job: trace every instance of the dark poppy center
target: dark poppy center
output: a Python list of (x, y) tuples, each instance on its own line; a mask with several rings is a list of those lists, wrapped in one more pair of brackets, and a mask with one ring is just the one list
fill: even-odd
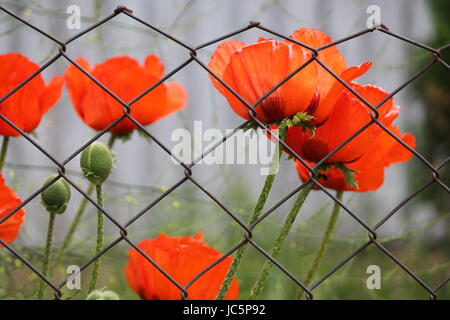
[(304, 158), (308, 161), (316, 163), (320, 161), (322, 159), (329, 153), (328, 146), (327, 144), (319, 140), (308, 140), (303, 143), (301, 147), (301, 152)]
[(320, 100), (320, 91), (317, 89), (316, 89), (314, 94), (307, 109), (306, 108), (306, 113), (310, 115), (313, 115), (317, 108), (319, 104)]
[(279, 121), (283, 120), (286, 116), (285, 115), (285, 104), (282, 98), (278, 97), (270, 97), (270, 96), (265, 99), (259, 104), (259, 107), (261, 111), (265, 116), (266, 117), (268, 122), (272, 122)]

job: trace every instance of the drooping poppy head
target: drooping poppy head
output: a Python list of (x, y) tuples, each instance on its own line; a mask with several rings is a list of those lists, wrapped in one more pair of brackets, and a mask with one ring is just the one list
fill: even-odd
[[(222, 257), (221, 253), (205, 244), (202, 233), (198, 232), (195, 237), (186, 236), (174, 237), (163, 234), (158, 235), (155, 239), (149, 239), (139, 242), (138, 247), (149, 256), (152, 260), (172, 277), (179, 285), (184, 286), (207, 267)], [(124, 271), (130, 287), (143, 299), (148, 300), (179, 300), (181, 296), (181, 291), (143, 256), (137, 250), (133, 249), (129, 251), (129, 261)], [(199, 278), (187, 289), (189, 300), (212, 300), (216, 298), (230, 266), (232, 258), (228, 256)], [(234, 278), (225, 299), (230, 300), (237, 299), (239, 291), (238, 281)]]
[[(25, 210), (22, 208), (16, 212), (0, 224), (0, 239), (6, 243), (10, 244), (15, 241), (18, 235), (20, 229), (24, 222)], [(0, 221), (4, 218), (22, 202), (15, 192), (15, 191), (5, 185), (5, 182), (3, 177), (0, 172)], [(0, 243), (0, 247), (4, 247), (1, 245)]]
[[(116, 57), (108, 59), (92, 68), (87, 60), (80, 57), (75, 60), (78, 64), (123, 101), (129, 103), (161, 79), (165, 68), (156, 55), (149, 55), (145, 60), (144, 64), (140, 65), (138, 61), (127, 56)], [(66, 70), (65, 76), (68, 90), (76, 112), (85, 123), (95, 130), (103, 130), (123, 115), (123, 106), (73, 65)], [(132, 117), (144, 126), (152, 123), (182, 108), (187, 103), (187, 94), (183, 86), (175, 82), (161, 84), (148, 93), (135, 103), (130, 106)], [(115, 133), (128, 133), (138, 127), (127, 117), (108, 131)]]
[[(39, 124), (43, 115), (56, 104), (61, 95), (62, 88), (64, 81), (62, 76), (55, 76), (47, 85), (40, 73), (25, 85), (0, 104), (0, 113), (22, 130), (28, 133), (34, 131)], [(0, 97), (3, 97), (9, 93), (26, 79), (39, 69), (38, 65), (19, 53), (8, 53), (0, 55)], [(0, 135), (7, 136), (19, 136), (20, 133), (3, 120), (0, 119)]]
[[(352, 136), (371, 121), (371, 109), (349, 91), (343, 91), (336, 103), (327, 121), (321, 126), (317, 128), (313, 136), (308, 132), (299, 127), (291, 127), (288, 131), (286, 139), (286, 143), (301, 157), (307, 161), (317, 163), (322, 159)], [(350, 163), (357, 160), (368, 151), (372, 142), (384, 131), (377, 123), (373, 123), (363, 131), (348, 142), (328, 159), (327, 162), (337, 162)], [(372, 85), (362, 85), (351, 83), (352, 88), (368, 101), (371, 105), (375, 106), (388, 96), (387, 92), (376, 86)], [(398, 116), (400, 108), (394, 105), (393, 98), (390, 98), (377, 109), (379, 113), (379, 121), (386, 126), (390, 124)]]
[[(290, 41), (279, 41), (261, 38), (258, 43), (250, 45), (234, 40), (224, 42), (218, 46), (211, 58), (208, 67), (247, 102), (252, 105), (265, 94), (312, 57), (311, 52), (301, 46)], [(293, 115), (299, 112), (305, 112), (315, 117), (310, 124), (318, 125), (326, 120), (336, 100), (344, 88), (333, 76), (315, 61), (314, 61), (290, 79), (264, 100), (256, 106), (257, 118), (265, 122), (274, 122)], [(371, 63), (367, 62), (357, 67), (347, 67), (345, 60), (334, 45), (319, 52), (318, 58), (344, 81), (348, 82), (364, 74), (370, 68)], [(322, 32), (318, 30), (304, 28), (296, 31), (291, 35), (293, 39), (314, 48), (332, 43), (332, 39)], [(228, 101), (235, 112), (245, 119), (249, 119), (248, 108), (218, 81), (214, 77), (210, 76), (215, 87)]]
[[(366, 153), (357, 160), (346, 165), (351, 169), (355, 170), (355, 178), (358, 188), (348, 186), (341, 170), (337, 169), (333, 167), (327, 171), (322, 173), (318, 180), (324, 187), (340, 191), (349, 191), (364, 192), (377, 190), (384, 183), (384, 169), (394, 163), (408, 161), (413, 154), (384, 130), (374, 141)], [(416, 144), (414, 136), (408, 133), (402, 135), (399, 129), (393, 125), (387, 127), (393, 134), (399, 138), (410, 147), (414, 149)], [(299, 161), (297, 161), (297, 171), (302, 181), (306, 181), (309, 176), (309, 170)], [(312, 167), (314, 163), (307, 163)], [(315, 186), (316, 190), (319, 187)]]

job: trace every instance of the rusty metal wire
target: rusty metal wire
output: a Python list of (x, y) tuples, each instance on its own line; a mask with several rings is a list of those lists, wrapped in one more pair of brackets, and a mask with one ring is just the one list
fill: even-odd
[[(378, 108), (437, 63), (450, 70), (450, 66), (440, 57), (442, 52), (449, 49), (449, 44), (435, 49), (392, 32), (384, 24), (370, 29), (366, 29), (334, 42), (318, 48), (313, 48), (270, 29), (257, 22), (251, 22), (247, 26), (196, 46), (192, 46), (163, 31), (138, 17), (129, 9), (123, 6), (117, 7), (113, 13), (67, 40), (61, 41), (23, 19), (13, 12), (1, 6), (0, 10), (38, 32), (58, 45), (59, 49), (58, 53), (15, 88), (0, 99), (1, 104), (49, 66), (59, 59), (66, 59), (93, 81), (93, 85), (98, 86), (123, 106), (123, 115), (101, 131), (61, 162), (56, 159), (49, 153), (32, 137), (19, 128), (1, 113), (0, 118), (7, 123), (18, 132), (57, 166), (58, 174), (54, 179), (37, 190), (13, 210), (0, 220), (1, 224), (39, 195), (60, 178), (64, 179), (94, 206), (119, 229), (118, 237), (82, 266), (80, 272), (121, 242), (126, 242), (131, 247), (135, 249), (179, 289), (182, 299), (189, 299), (187, 289), (207, 272), (244, 245), (249, 244), (270, 260), (284, 273), (298, 285), (303, 288), (307, 299), (314, 299), (313, 291), (352, 259), (371, 246), (375, 246), (401, 268), (425, 290), (431, 299), (437, 299), (437, 294), (450, 280), (450, 276), (433, 288), (428, 285), (390, 251), (377, 240), (377, 230), (388, 221), (406, 204), (431, 185), (436, 184), (449, 193), (450, 189), (440, 178), (439, 172), (450, 160), (449, 156), (439, 165), (433, 166), (422, 154), (410, 147), (379, 121)], [(102, 208), (71, 179), (65, 173), (65, 166), (92, 143), (101, 137), (117, 124), (127, 118), (133, 122), (141, 132), (156, 142), (161, 149), (175, 159), (184, 170), (184, 177), (173, 185), (123, 225), (114, 219), (112, 215)], [(371, 120), (315, 165), (311, 167), (287, 145), (269, 130), (267, 126), (256, 118), (255, 107), (283, 84), (314, 60), (328, 72), (367, 107), (371, 110)], [(246, 237), (216, 261), (203, 270), (183, 287), (160, 267), (128, 237), (127, 228), (151, 210), (158, 203), (187, 181), (191, 182), (219, 206), (231, 218), (240, 225), (245, 232)], [(196, 63), (218, 81), (248, 108), (248, 114), (250, 118), (190, 163), (182, 163), (162, 142), (131, 116), (130, 109), (132, 105), (159, 85), (191, 63)], [(204, 186), (193, 177), (192, 168), (203, 158), (252, 121), (256, 123), (291, 153), (294, 158), (304, 164), (310, 172), (309, 180), (303, 183), (260, 215), (256, 221), (248, 225), (229, 209)], [(283, 204), (309, 184), (313, 183), (343, 209), (368, 232), (368, 240), (309, 287), (288, 270), (265, 250), (254, 241), (252, 233), (255, 227), (264, 220)], [(375, 225), (370, 226), (360, 219), (355, 213), (317, 181), (315, 170), (348, 142), (372, 125), (377, 125), (424, 163), (431, 173), (430, 179), (418, 189), (404, 199)], [(79, 38), (111, 20), (118, 15), (125, 15), (185, 48), (188, 56), (185, 61), (129, 103), (123, 101), (74, 61), (66, 52), (66, 48)], [(209, 46), (252, 29), (257, 29), (299, 45), (311, 52), (312, 57), (253, 104), (249, 104), (207, 67), (197, 56), (197, 52)], [(425, 66), (376, 105), (372, 105), (325, 65), (318, 57), (319, 52), (325, 49), (372, 32), (380, 32), (433, 53), (433, 59)], [(10, 245), (0, 240), (1, 244), (28, 267), (53, 290), (56, 299), (62, 299), (62, 288), (76, 273), (59, 283), (54, 283)]]

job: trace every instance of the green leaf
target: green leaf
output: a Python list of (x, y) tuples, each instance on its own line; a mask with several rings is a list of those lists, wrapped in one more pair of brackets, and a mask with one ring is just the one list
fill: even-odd
[(254, 130), (256, 131), (259, 127), (259, 126), (256, 122), (252, 121), (242, 128), (243, 131), (245, 132), (249, 130)]
[[(268, 128), (272, 125), (276, 125), (281, 132), (287, 132), (288, 129), (295, 126), (302, 127), (304, 131), (309, 130), (312, 137), (315, 132), (316, 127), (308, 123), (310, 121), (315, 117), (303, 112), (300, 112), (290, 117), (282, 119), (284, 120), (267, 123), (265, 124)], [(245, 132), (252, 129), (256, 131), (260, 126), (255, 122), (253, 121), (244, 126), (242, 130)], [(283, 139), (284, 141), (284, 136)]]
[(334, 166), (342, 171), (344, 175), (344, 177), (348, 186), (351, 187), (355, 188), (359, 188), (355, 178), (355, 174), (359, 171), (352, 169), (351, 169), (341, 162), (333, 162)]
[(319, 174), (320, 175), (324, 177), (322, 178), (326, 178), (326, 175), (327, 171), (328, 171), (334, 167), (342, 171), (343, 174), (347, 185), (354, 188), (358, 189), (359, 187), (355, 178), (355, 174), (360, 171), (352, 169), (348, 167), (342, 162), (332, 162), (330, 163), (325, 163), (319, 166), (318, 170)]

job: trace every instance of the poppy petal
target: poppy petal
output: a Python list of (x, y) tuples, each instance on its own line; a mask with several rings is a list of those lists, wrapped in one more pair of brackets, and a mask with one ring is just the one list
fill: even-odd
[[(361, 192), (377, 190), (384, 182), (384, 172), (385, 168), (394, 163), (411, 160), (412, 153), (397, 141), (390, 135), (387, 132), (383, 131), (377, 138), (367, 153), (357, 161), (349, 166), (358, 171), (356, 177), (359, 187), (357, 190), (353, 189), (355, 191)], [(415, 149), (415, 137), (410, 134), (405, 134), (401, 135), (400, 130), (391, 124), (388, 129), (411, 148)]]
[[(158, 235), (155, 239), (148, 239), (140, 242), (138, 246), (143, 251), (161, 268), (167, 272), (179, 285), (185, 286), (204, 269), (222, 257), (218, 251), (204, 244), (202, 234), (198, 233), (195, 237), (182, 236), (178, 237), (173, 237), (163, 234)], [(134, 249), (129, 251), (129, 261), (125, 269), (125, 274), (131, 288), (142, 298), (148, 300), (178, 300), (182, 297), (180, 289), (157, 269), (137, 251)], [(191, 284), (187, 290), (189, 299), (204, 300), (210, 300), (215, 299), (233, 258), (227, 257)], [(234, 279), (225, 299), (237, 299), (239, 288), (236, 280)]]
[[(19, 233), (20, 229), (23, 224), (25, 220), (25, 210), (22, 208), (16, 212), (7, 219), (0, 224), (0, 239), (6, 243), (10, 244), (15, 241)], [(8, 187), (5, 183), (3, 176), (0, 173), (0, 220), (10, 213), (14, 209), (22, 203), (22, 202), (15, 192), (15, 191)], [(4, 247), (1, 245), (0, 243), (0, 247)]]
[(162, 77), (164, 73), (164, 66), (161, 62), (159, 58), (155, 55), (151, 55), (147, 56), (144, 63), (144, 67), (147, 72), (154, 77), (158, 78), (158, 79), (162, 78)]
[[(139, 65), (138, 61), (127, 56), (114, 57), (106, 60), (102, 63), (97, 65), (91, 70), (87, 61), (83, 59), (76, 60), (90, 72), (92, 76), (123, 102), (128, 103), (139, 97), (130, 107), (130, 116), (144, 126), (154, 122), (162, 117), (179, 109), (186, 103), (186, 96), (181, 88), (170, 85), (160, 84), (141, 97), (140, 96), (161, 79), (164, 67), (156, 55), (149, 55), (146, 59), (143, 66)], [(68, 87), (75, 109), (82, 120), (97, 131), (105, 129), (124, 115), (124, 106), (107, 92), (79, 71), (69, 68), (66, 74)], [(127, 133), (139, 127), (128, 118), (124, 118), (113, 126), (109, 131), (113, 133)]]
[[(55, 82), (49, 84), (47, 87), (41, 74), (37, 74), (23, 86), (12, 94), (4, 101), (0, 105), (0, 113), (22, 130), (26, 132), (30, 132), (36, 129), (40, 122), (43, 115), (49, 108), (43, 108), (42, 102), (47, 105), (47, 101), (55, 104), (61, 95), (56, 93), (61, 91), (62, 84), (57, 76)], [(39, 66), (21, 54), (14, 53), (0, 54), (0, 75), (2, 79), (0, 86), (0, 96), (4, 97), (39, 69)], [(6, 136), (20, 136), (19, 132), (13, 128), (4, 121), (0, 121), (0, 134)], [(51, 88), (56, 85), (54, 93)]]
[[(266, 41), (243, 47), (232, 55), (224, 73), (223, 80), (249, 104), (253, 104), (259, 99), (306, 62), (311, 57), (298, 46), (291, 45), (277, 41)], [(257, 117), (261, 120), (267, 122), (277, 121), (300, 112), (306, 111), (314, 95), (317, 82), (317, 71), (314, 65), (310, 63), (286, 82), (256, 107)], [(248, 108), (229, 92), (225, 92), (225, 96), (236, 113), (245, 119), (249, 119)]]
[[(316, 62), (318, 71), (318, 90), (319, 102), (315, 113), (316, 118), (311, 124), (320, 125), (326, 119), (339, 95), (342, 90), (345, 90), (345, 87), (341, 85), (331, 73)], [(318, 59), (329, 69), (344, 81), (349, 82), (360, 76), (368, 70), (370, 63), (365, 63), (357, 67), (352, 67), (348, 68), (345, 60), (343, 56), (334, 45), (318, 51)], [(333, 41), (331, 37), (319, 30), (306, 28), (302, 28), (294, 32), (290, 37), (295, 40), (307, 45), (316, 49), (331, 44)]]
[[(321, 100), (316, 112), (318, 119), (326, 119), (332, 110), (338, 98), (339, 98), (343, 91), (350, 91), (343, 85), (333, 77), (332, 86), (328, 88), (328, 91), (321, 95)], [(349, 84), (353, 80), (361, 76), (369, 70), (372, 64), (371, 62), (365, 62), (358, 66), (350, 67), (346, 69), (339, 75), (341, 80)], [(319, 67), (319, 73), (321, 69), (328, 73), (323, 67)], [(316, 124), (320, 124), (320, 122), (316, 122)]]
[[(87, 93), (88, 85), (95, 85), (87, 76), (74, 65), (71, 64), (67, 69), (65, 73), (65, 78), (66, 86), (70, 96), (73, 105), (75, 110), (82, 120), (84, 118), (84, 110), (82, 110), (82, 101)], [(91, 73), (91, 67), (89, 62), (83, 57), (75, 58), (75, 62), (81, 67), (88, 72)]]
[[(290, 37), (295, 40), (316, 49), (329, 44), (333, 42), (332, 38), (320, 30), (305, 28), (301, 28), (301, 29), (294, 31)], [(332, 46), (319, 51), (318, 58), (330, 69), (338, 75), (346, 69), (347, 65), (343, 56), (335, 46)], [(319, 78), (324, 77), (319, 81), (319, 85), (325, 85), (324, 92), (329, 91), (330, 81), (329, 76), (332, 76), (324, 69), (319, 67)]]
[[(212, 72), (220, 78), (223, 79), (223, 74), (229, 62), (231, 55), (241, 48), (246, 45), (246, 43), (234, 40), (230, 40), (222, 43), (218, 46), (211, 57), (208, 67)], [(228, 90), (218, 81), (211, 75), (209, 75), (212, 82), (216, 89), (224, 95)]]
[[(412, 153), (397, 141), (389, 134), (383, 130), (367, 152), (359, 159), (347, 165), (351, 169), (356, 170), (355, 178), (359, 188), (349, 187), (346, 182), (345, 178), (341, 170), (334, 168), (329, 169), (325, 174), (327, 179), (319, 178), (319, 181), (324, 187), (340, 191), (349, 191), (364, 192), (377, 190), (384, 183), (384, 169), (394, 163), (407, 161), (411, 158)], [(410, 134), (405, 134), (401, 135), (400, 130), (391, 124), (388, 128), (391, 132), (410, 147), (414, 149), (416, 144), (415, 137)], [(308, 170), (297, 160), (297, 171), (302, 181), (308, 180)], [(308, 163), (312, 166), (315, 163)]]
[(60, 99), (62, 91), (62, 88), (64, 84), (64, 78), (61, 76), (55, 76), (45, 88), (41, 96), (40, 104), (41, 106), (41, 112), (44, 113), (46, 112), (55, 105), (58, 100)]
[(187, 92), (181, 84), (175, 82), (171, 82), (166, 85), (167, 95), (167, 103), (163, 113), (159, 114), (158, 117), (161, 118), (174, 112), (182, 108), (186, 105), (188, 96)]

